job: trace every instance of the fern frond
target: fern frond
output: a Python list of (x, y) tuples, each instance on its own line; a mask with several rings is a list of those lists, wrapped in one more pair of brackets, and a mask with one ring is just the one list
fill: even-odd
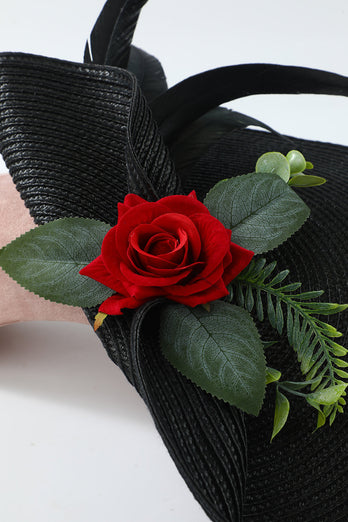
[[(301, 287), (301, 282), (285, 284), (289, 271), (284, 270), (274, 275), (276, 261), (266, 264), (264, 257), (252, 261), (249, 265), (232, 283), (229, 288), (230, 292), (229, 299), (244, 307), (250, 312), (254, 311), (261, 322), (267, 317), (272, 327), (281, 335), (285, 327), (289, 343), (296, 352), (302, 373), (305, 377), (304, 386), (310, 386), (310, 393), (306, 395), (307, 401), (318, 410), (318, 426), (323, 424), (322, 418), (330, 417), (330, 425), (334, 420), (336, 413), (342, 411), (344, 390), (348, 383), (348, 372), (342, 369), (348, 367), (348, 363), (340, 358), (348, 353), (348, 350), (332, 339), (342, 336), (334, 327), (315, 316), (329, 315), (344, 311), (348, 306), (339, 304), (313, 301), (323, 294), (323, 291), (297, 292)], [(330, 403), (324, 401), (323, 396), (332, 398)]]

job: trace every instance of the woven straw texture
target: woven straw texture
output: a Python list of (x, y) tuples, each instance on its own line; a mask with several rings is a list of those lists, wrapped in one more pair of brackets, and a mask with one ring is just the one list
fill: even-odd
[[(269, 445), (274, 399), (268, 396), (260, 418), (251, 418), (200, 390), (183, 377), (166, 362), (159, 349), (157, 337), (158, 315), (156, 301), (120, 318), (108, 317), (99, 335), (112, 360), (118, 364), (146, 402), (162, 437), (181, 474), (209, 517), (216, 522), (245, 520), (258, 521), (327, 521), (346, 520), (347, 462), (347, 416), (340, 415), (332, 427), (311, 434), (315, 421), (301, 401), (295, 401), (287, 428)], [(153, 189), (159, 197), (180, 191), (180, 182), (133, 76), (124, 70), (93, 66), (86, 66), (25, 55), (8, 54), (0, 56), (0, 139), (1, 151), (17, 187), (36, 222), (43, 223), (64, 216), (80, 216), (96, 218), (114, 224), (117, 218), (116, 205), (130, 189), (140, 183), (140, 193)], [(346, 253), (347, 207), (346, 166), (348, 162), (347, 148), (294, 139), (294, 148), (299, 148), (318, 168), (315, 173), (330, 180), (326, 186), (300, 192), (313, 211), (311, 217), (302, 230), (268, 257), (278, 259), (280, 268), (290, 267), (293, 281), (302, 280), (308, 289), (325, 289), (328, 301), (347, 301), (347, 258)], [(217, 180), (252, 170), (257, 157), (268, 150), (288, 151), (289, 146), (280, 138), (253, 131), (239, 131), (228, 135), (212, 146), (189, 173), (181, 173), (185, 192), (194, 187), (203, 195)], [(284, 341), (270, 353), (270, 364), (284, 371), (297, 371), (296, 361)], [(335, 326), (347, 334), (347, 323), (337, 316)], [(91, 321), (95, 312), (91, 310), (86, 313)]]
[[(248, 439), (248, 463), (247, 486), (243, 512), (247, 520), (257, 521), (301, 521), (305, 522), (347, 520), (348, 454), (347, 413), (339, 416), (331, 428), (326, 427), (312, 434), (316, 421), (316, 416), (301, 399), (292, 401), (290, 417), (285, 427), (270, 445), (269, 440), (273, 417), (274, 398), (269, 393), (261, 415), (257, 419), (245, 415)], [(315, 166), (315, 173), (328, 179), (328, 183), (320, 187), (298, 190), (299, 194), (311, 208), (311, 215), (305, 226), (283, 245), (267, 255), (268, 260), (277, 259), (279, 269), (289, 268), (292, 282), (302, 281), (305, 290), (325, 289), (325, 300), (336, 302), (348, 302), (347, 271), (348, 248), (347, 175), (348, 151), (346, 147), (291, 138), (294, 145), (278, 137), (255, 131), (240, 130), (229, 134), (212, 146), (189, 173), (183, 173), (185, 191), (198, 186), (202, 197), (210, 186), (219, 180), (253, 170), (257, 159), (263, 152), (275, 150), (286, 154), (291, 147), (300, 150)], [(281, 345), (266, 353), (269, 364), (282, 370), (283, 377), (301, 380), (298, 363), (284, 336)], [(347, 315), (330, 316), (330, 322), (345, 334), (341, 344), (346, 345), (348, 338), (348, 328)], [(274, 338), (274, 332), (264, 327), (264, 338)]]

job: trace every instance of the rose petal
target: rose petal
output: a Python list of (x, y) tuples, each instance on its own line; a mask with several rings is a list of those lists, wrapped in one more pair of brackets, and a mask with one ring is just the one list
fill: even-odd
[(177, 234), (180, 229), (184, 230), (187, 235), (190, 253), (191, 257), (191, 261), (197, 261), (200, 255), (201, 249), (201, 238), (197, 228), (190, 218), (184, 215), (173, 212), (169, 214), (168, 213), (161, 215), (153, 220), (153, 224), (159, 226), (165, 230), (173, 234), (173, 235)]
[(122, 202), (118, 203), (117, 207), (118, 209), (118, 219), (119, 219), (124, 216), (125, 213), (131, 208), (140, 204), (147, 203), (147, 201), (139, 196), (135, 194), (127, 194), (125, 198), (123, 204)]
[[(179, 234), (175, 235), (165, 230), (161, 227), (152, 223), (150, 224), (139, 225), (130, 233), (129, 242), (138, 252), (147, 253), (152, 256), (161, 257), (166, 258), (166, 254), (177, 247), (178, 243), (183, 236)], [(152, 252), (156, 243), (160, 243), (162, 241), (169, 245), (163, 253), (156, 253)], [(171, 248), (169, 246), (171, 242)]]
[(125, 293), (129, 294), (129, 296), (133, 297), (139, 300), (147, 300), (151, 299), (155, 297), (163, 296), (166, 294), (161, 287), (146, 286), (142, 286), (132, 285), (131, 283), (127, 282), (125, 286), (127, 287)]
[(190, 268), (173, 269), (174, 275), (168, 275), (163, 277), (150, 274), (142, 275), (136, 273), (129, 268), (125, 263), (121, 262), (120, 267), (121, 272), (126, 279), (135, 284), (139, 286), (166, 286), (176, 284), (185, 277), (190, 274)]
[(194, 295), (181, 296), (169, 294), (166, 297), (176, 302), (182, 303), (192, 307), (219, 299), (227, 295), (228, 291), (222, 279), (219, 279), (214, 285), (200, 292), (193, 294)]
[(130, 246), (128, 253), (129, 266), (131, 265), (136, 273), (140, 273), (144, 275), (148, 273), (149, 269), (154, 268), (161, 270), (175, 270), (178, 266), (178, 265), (169, 261), (161, 259), (143, 252), (138, 252)]
[(125, 213), (129, 210), (129, 207), (128, 207), (122, 203), (119, 202), (117, 205), (118, 215), (118, 220), (122, 217), (123, 217)]
[(109, 272), (105, 266), (101, 256), (99, 256), (86, 266), (78, 272), (82, 275), (87, 276), (104, 285), (116, 291), (120, 291), (122, 287), (117, 279)]
[(116, 279), (120, 279), (121, 273), (119, 268), (120, 260), (118, 255), (118, 251), (116, 243), (116, 232), (118, 225), (117, 225), (109, 230), (104, 238), (101, 249), (101, 254), (103, 262), (107, 270), (114, 275)]
[(226, 285), (228, 284), (236, 277), (247, 267), (255, 253), (236, 244), (231, 242), (230, 251), (232, 256), (232, 260), (229, 266), (225, 268), (223, 279)]
[[(127, 257), (131, 259), (136, 267), (146, 270), (149, 266), (158, 268), (167, 269), (179, 267), (187, 263), (188, 245), (188, 241), (187, 234), (181, 230), (178, 231), (178, 238), (175, 238), (166, 232), (154, 233), (158, 227), (151, 225), (140, 225), (130, 234), (130, 248), (127, 253)], [(154, 255), (151, 251), (155, 248), (161, 247), (163, 250), (167, 250), (175, 244), (173, 243), (177, 243), (176, 247), (170, 252)], [(151, 230), (154, 234), (149, 239), (142, 249), (142, 244), (147, 238), (147, 233), (151, 234)]]
[(190, 275), (190, 280), (182, 284), (178, 284), (174, 286), (163, 288), (168, 294), (178, 296), (187, 296), (199, 293), (213, 287), (217, 284), (220, 285), (219, 280), (222, 279), (223, 271), (223, 264), (221, 263), (215, 270), (208, 275), (202, 277), (200, 271), (195, 275), (193, 270)]
[[(118, 257), (122, 259), (126, 262), (127, 258), (127, 252), (129, 241), (129, 237), (132, 231), (140, 224), (149, 224), (153, 222), (155, 218), (167, 212), (167, 208), (156, 202), (147, 202), (130, 208), (119, 220), (115, 228), (115, 243), (117, 246)], [(105, 264), (108, 266), (108, 262), (104, 259)]]
[(226, 254), (223, 260), (223, 264), (224, 270), (231, 264), (232, 260), (231, 248), (229, 250)]
[(144, 224), (139, 224), (130, 232), (129, 237), (129, 243), (133, 245), (138, 251), (146, 251), (148, 242), (155, 236), (159, 234), (165, 234), (169, 237), (173, 237), (169, 233), (165, 231), (160, 227), (151, 223)]
[(137, 195), (132, 193), (128, 194), (127, 194), (124, 199), (124, 205), (129, 208), (137, 206), (141, 204), (148, 203), (148, 201)]
[(158, 257), (179, 266), (183, 266), (183, 265), (188, 263), (188, 253), (189, 251), (188, 236), (185, 230), (179, 228), (176, 239), (177, 244), (175, 248), (171, 251), (167, 253), (160, 254)]
[(161, 260), (158, 258), (154, 258), (153, 265), (151, 259), (147, 258), (146, 262), (142, 263), (137, 252), (135, 252), (130, 246), (128, 254), (128, 262), (126, 266), (136, 274), (142, 275), (146, 277), (165, 277), (174, 276), (190, 269), (190, 273), (199, 273), (205, 265), (201, 262), (197, 262), (189, 264), (183, 263), (180, 265), (171, 264), (167, 262), (168, 266), (167, 268), (163, 262), (163, 266), (159, 266)]
[(230, 239), (231, 231), (228, 231), (217, 219), (210, 215), (196, 214), (191, 216), (192, 221), (194, 222), (201, 238), (202, 244), (202, 248), (200, 258), (205, 264), (205, 268), (202, 272), (201, 277), (203, 278), (207, 277), (211, 273), (222, 263), (224, 258), (230, 247)]
[(164, 205), (172, 212), (173, 212), (185, 215), (189, 217), (194, 214), (201, 213), (210, 215), (210, 213), (206, 206), (197, 199), (195, 191), (193, 191), (187, 196), (178, 195), (172, 196), (168, 196), (158, 200)]
[(173, 235), (167, 232), (163, 232), (157, 234), (149, 239), (144, 250), (145, 252), (150, 254), (155, 257), (161, 257), (167, 254), (172, 254), (173, 250), (177, 248), (179, 242), (177, 238), (173, 237)]
[(126, 308), (129, 309), (133, 309), (137, 308), (142, 305), (145, 301), (138, 300), (132, 297), (127, 297), (117, 294), (110, 297), (103, 302), (100, 307), (98, 311), (109, 315), (122, 315), (122, 310)]

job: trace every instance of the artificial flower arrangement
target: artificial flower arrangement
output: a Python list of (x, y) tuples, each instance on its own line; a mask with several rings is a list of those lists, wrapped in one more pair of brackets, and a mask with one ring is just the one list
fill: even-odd
[[(310, 187), (323, 184), (326, 179), (302, 173), (306, 168), (313, 168), (300, 152), (293, 150), (286, 156), (276, 152), (264, 153), (256, 163), (255, 172), (220, 181), (209, 191), (203, 203), (197, 199), (196, 194), (167, 196), (156, 201), (148, 201), (135, 194), (129, 194), (117, 205), (118, 221), (114, 227), (97, 220), (81, 218), (63, 218), (40, 226), (19, 237), (0, 251), (0, 265), (14, 279), (27, 289), (45, 298), (56, 302), (85, 308), (100, 305), (93, 324), (96, 331), (108, 315), (121, 315), (125, 309), (135, 309), (155, 298), (164, 298), (175, 303), (164, 302), (161, 312), (160, 343), (164, 354), (177, 370), (204, 390), (250, 414), (258, 415), (262, 406), (266, 384), (275, 383), (277, 388), (272, 438), (281, 430), (287, 420), (290, 404), (285, 394), (299, 394), (318, 411), (317, 427), (324, 426), (327, 417), (331, 425), (345, 403), (348, 373), (344, 369), (348, 364), (342, 358), (348, 351), (334, 340), (342, 334), (316, 316), (337, 313), (346, 309), (348, 305), (316, 301), (323, 291), (299, 292), (301, 282), (286, 283), (289, 270), (275, 272), (276, 262), (267, 264), (265, 257), (257, 257), (275, 248), (298, 230), (308, 218), (310, 210), (290, 186)], [(259, 321), (268, 320), (280, 336), (285, 328), (289, 342), (295, 351), (304, 377), (303, 382), (281, 381), (281, 371), (266, 366), (265, 349), (272, 341), (261, 340), (252, 316), (252, 311)]]
[[(146, 0), (107, 0), (86, 45), (83, 64), (18, 53), (0, 54), (0, 149), (18, 190), (39, 226), (0, 250), (0, 265), (23, 286), (51, 301), (82, 306), (107, 352), (142, 397), (173, 460), (196, 499), (214, 522), (238, 521), (244, 516), (255, 522), (274, 520), (328, 520), (342, 518), (347, 496), (343, 481), (346, 437), (344, 407), (348, 373), (345, 348), (338, 343), (341, 315), (334, 318), (336, 328), (326, 322), (325, 316), (345, 311), (346, 305), (319, 301), (323, 286), (333, 301), (346, 301), (344, 283), (347, 276), (344, 233), (348, 225), (344, 203), (347, 148), (282, 136), (252, 117), (219, 107), (222, 103), (251, 94), (314, 93), (348, 96), (348, 78), (309, 68), (262, 64), (249, 64), (223, 67), (194, 76), (169, 89), (159, 60), (131, 44), (137, 18)], [(314, 167), (298, 150), (315, 163), (315, 169), (329, 179), (325, 186), (301, 192), (302, 199), (294, 189), (324, 184), (324, 178), (306, 172)], [(271, 133), (246, 129), (256, 125)]]

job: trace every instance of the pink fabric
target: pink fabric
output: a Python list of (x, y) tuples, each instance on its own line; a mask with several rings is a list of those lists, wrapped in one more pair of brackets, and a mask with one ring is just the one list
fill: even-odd
[[(0, 268), (0, 326), (15, 322), (40, 320), (61, 321), (69, 321), (87, 324), (87, 320), (83, 312), (80, 308), (53, 303), (37, 296), (23, 288), (15, 282)], [(0, 248), (35, 226), (33, 220), (15, 188), (15, 187), (9, 174), (4, 174), (0, 176)]]

